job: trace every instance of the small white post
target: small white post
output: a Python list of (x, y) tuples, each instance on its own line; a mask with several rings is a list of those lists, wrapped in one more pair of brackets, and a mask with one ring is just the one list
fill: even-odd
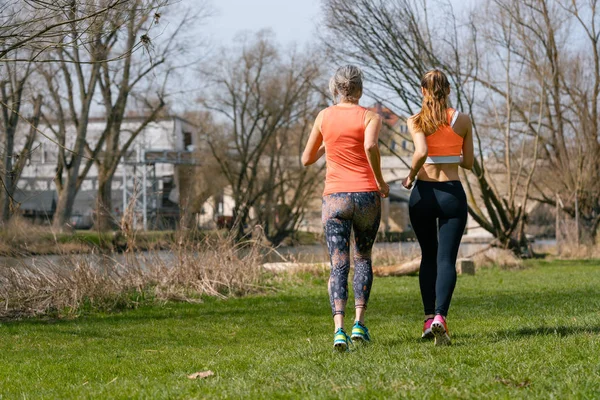
[(382, 211), (382, 221), (384, 229), (384, 232), (387, 233), (390, 231), (389, 221), (390, 205), (390, 200), (389, 196), (385, 198), (383, 198)]

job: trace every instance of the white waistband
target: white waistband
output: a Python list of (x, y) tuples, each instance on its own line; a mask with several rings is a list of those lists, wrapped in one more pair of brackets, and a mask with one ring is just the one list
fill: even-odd
[(434, 164), (453, 163), (460, 163), (460, 156), (430, 156), (426, 158), (425, 164)]

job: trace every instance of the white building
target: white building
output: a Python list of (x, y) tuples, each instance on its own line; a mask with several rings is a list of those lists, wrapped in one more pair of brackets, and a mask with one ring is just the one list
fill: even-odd
[[(186, 151), (192, 150), (197, 136), (195, 126), (185, 119), (175, 116), (167, 116), (148, 124), (136, 137), (115, 173), (112, 183), (113, 195), (113, 212), (118, 218), (135, 193), (139, 199), (139, 208), (143, 206), (144, 186), (148, 224), (160, 226), (162, 217), (166, 218), (168, 226), (178, 215), (177, 164), (183, 162), (182, 157), (189, 161), (189, 155)], [(52, 127), (41, 124), (27, 164), (23, 171), (15, 197), (21, 204), (23, 215), (49, 219), (53, 213), (52, 199), (56, 199), (54, 179), (55, 175), (59, 148)], [(78, 227), (86, 227), (91, 225), (98, 184), (98, 172), (96, 165), (92, 165), (83, 182), (74, 206), (72, 224)], [(100, 137), (106, 125), (105, 118), (93, 118), (89, 120), (87, 137), (89, 145), (93, 147)], [(124, 120), (121, 127), (121, 143), (124, 144), (129, 138), (131, 133), (137, 130), (145, 119), (141, 117), (129, 117)], [(74, 126), (68, 126), (67, 131), (66, 148), (72, 148), (75, 140)], [(16, 139), (25, 141), (25, 134), (19, 134)], [(23, 143), (17, 142), (16, 148), (21, 148)], [(82, 169), (87, 159), (83, 159)]]

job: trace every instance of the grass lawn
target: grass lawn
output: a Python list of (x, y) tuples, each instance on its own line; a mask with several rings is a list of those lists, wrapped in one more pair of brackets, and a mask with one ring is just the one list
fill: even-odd
[[(452, 347), (438, 348), (419, 339), (422, 320), (417, 277), (376, 278), (367, 321), (374, 339), (372, 344), (345, 354), (332, 352), (333, 329), (325, 287), (326, 277), (305, 277), (275, 294), (223, 301), (209, 300), (199, 305), (169, 303), (162, 307), (145, 308), (110, 315), (96, 314), (74, 320), (5, 322), (0, 324), (0, 398), (303, 398), (340, 398), (359, 399), (384, 398), (600, 398), (600, 262), (531, 262), (528, 269), (517, 271), (485, 270), (474, 276), (460, 276), (448, 320), (454, 343)], [(187, 374), (211, 369), (216, 375), (205, 379), (189, 380)]]

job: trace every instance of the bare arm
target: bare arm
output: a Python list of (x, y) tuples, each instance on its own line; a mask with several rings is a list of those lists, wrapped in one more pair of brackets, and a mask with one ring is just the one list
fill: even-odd
[(365, 129), (364, 142), (364, 147), (367, 158), (376, 180), (380, 192), (383, 197), (387, 197), (389, 193), (389, 187), (384, 180), (381, 168), (381, 160), (378, 143), (380, 128), (381, 130), (382, 122), (381, 117), (374, 113), (370, 112), (367, 116), (367, 124)]
[[(462, 156), (461, 157), (460, 167), (465, 168), (463, 169), (471, 170), (473, 166), (474, 160), (474, 150), (472, 132), (472, 125), (470, 119), (469, 119), (467, 128), (467, 132), (463, 140)], [(465, 117), (468, 118), (468, 116)]]
[(323, 117), (323, 110), (318, 115), (316, 119), (302, 156), (302, 164), (306, 166), (310, 165), (316, 162), (325, 152), (325, 148), (323, 144), (323, 137), (321, 131), (321, 124)]
[(408, 175), (403, 182), (403, 186), (408, 189), (412, 187), (418, 173), (425, 162), (428, 154), (428, 149), (425, 134), (416, 128), (411, 117), (407, 122), (407, 126), (413, 140), (415, 148), (414, 155), (413, 153), (411, 168)]

